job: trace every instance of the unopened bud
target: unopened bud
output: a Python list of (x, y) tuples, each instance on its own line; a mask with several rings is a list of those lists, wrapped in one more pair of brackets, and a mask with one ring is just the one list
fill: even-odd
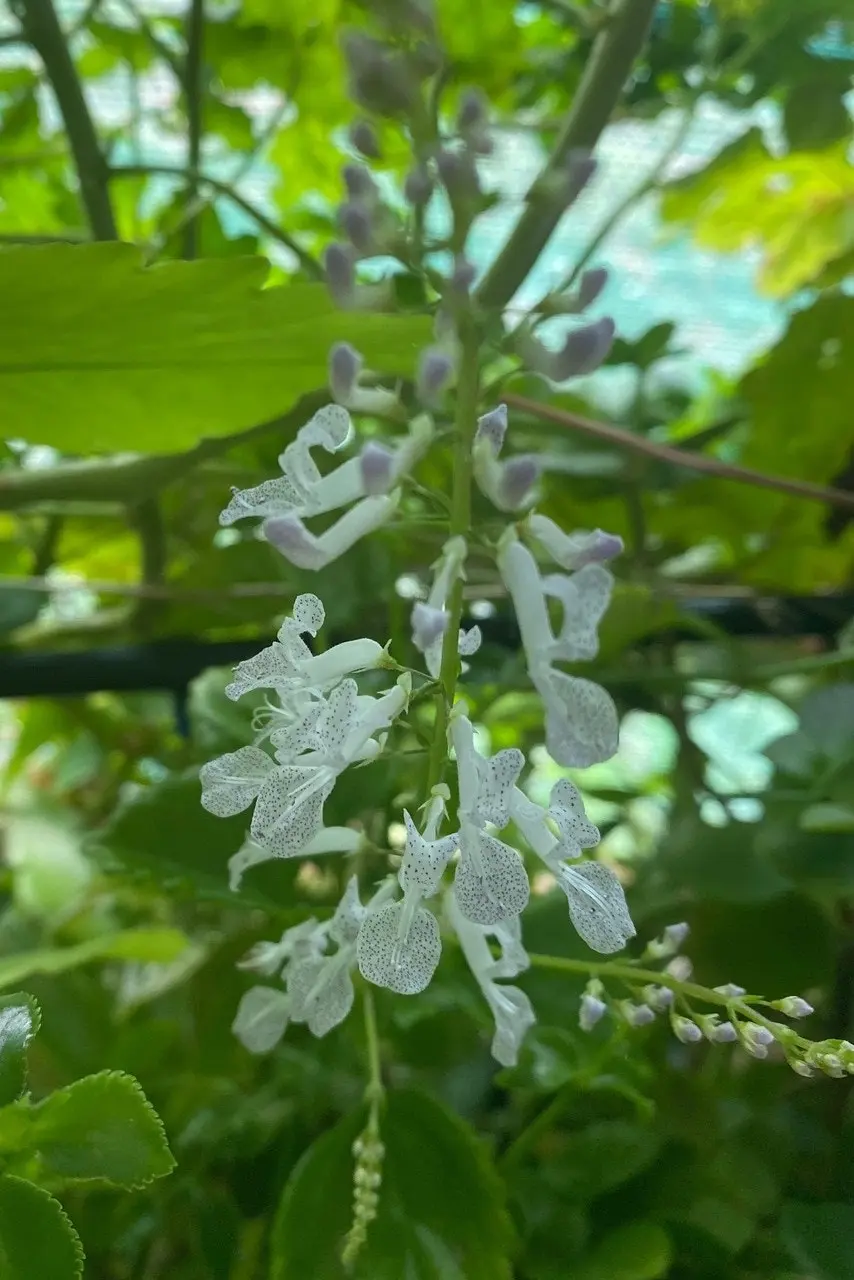
[(419, 164), (409, 171), (404, 180), (403, 188), (404, 196), (408, 203), (416, 207), (424, 205), (429, 201), (434, 187), (433, 180), (426, 166)]
[(568, 335), (558, 356), (559, 363), (556, 367), (560, 376), (554, 380), (562, 381), (571, 377), (587, 375), (597, 370), (606, 358), (613, 344), (615, 333), (615, 323), (610, 317), (604, 318), (575, 330)]
[(650, 984), (644, 987), (642, 992), (645, 1002), (658, 1013), (666, 1012), (672, 1005), (674, 1000), (674, 992), (668, 987)]
[(416, 379), (416, 389), (419, 400), (426, 405), (433, 407), (441, 403), (442, 395), (452, 381), (454, 369), (450, 357), (439, 348), (432, 347), (424, 350), (419, 358)]
[(671, 1019), (671, 1023), (674, 1033), (680, 1041), (686, 1044), (699, 1042), (703, 1038), (702, 1033), (698, 1025), (690, 1019), (679, 1015), (674, 1015)]
[(746, 995), (746, 989), (733, 983), (721, 984), (712, 989), (728, 999), (737, 999)]
[(534, 455), (520, 455), (506, 461), (502, 466), (496, 504), (501, 510), (510, 511), (520, 509), (532, 496), (532, 492), (541, 473), (541, 464)]
[(634, 1028), (648, 1025), (655, 1021), (655, 1012), (646, 1004), (637, 1004), (629, 1000), (620, 1001), (620, 1010), (627, 1023)]
[(374, 203), (379, 199), (379, 193), (370, 171), (363, 165), (352, 163), (343, 166), (342, 177), (351, 201), (363, 201), (369, 204)]
[(471, 156), (462, 151), (454, 151), (446, 148), (439, 151), (436, 161), (438, 172), (447, 191), (452, 199), (465, 199), (477, 196), (480, 191), (477, 171)]
[(580, 1003), (579, 1022), (580, 1029), (586, 1032), (591, 1031), (607, 1011), (607, 1005), (595, 995), (586, 992), (582, 995)]
[(743, 1023), (740, 1029), (743, 1046), (751, 1055), (758, 1059), (765, 1059), (768, 1055), (768, 1046), (774, 1042), (774, 1036), (766, 1027), (751, 1023)]
[(729, 1021), (725, 1021), (715, 1026), (712, 1031), (709, 1038), (716, 1043), (734, 1043), (737, 1039), (737, 1032), (735, 1026)]
[(481, 416), (477, 420), (476, 440), (487, 440), (494, 451), (496, 455), (501, 451), (508, 425), (508, 410), (506, 404), (502, 403), (492, 410)]
[(771, 1003), (772, 1007), (790, 1018), (796, 1019), (811, 1016), (814, 1012), (814, 1008), (805, 1000), (798, 996), (790, 996)]
[(693, 972), (693, 966), (691, 961), (685, 956), (677, 955), (666, 966), (665, 971), (680, 982), (685, 982), (689, 980)]
[(479, 129), (486, 123), (488, 115), (487, 103), (482, 91), (476, 88), (471, 88), (464, 91), (461, 97), (457, 117), (457, 129), (461, 134), (465, 134), (473, 129)]
[(389, 52), (383, 44), (359, 31), (349, 30), (342, 38), (342, 47), (349, 74), (349, 93), (351, 98), (365, 108), (381, 116), (395, 117), (409, 114), (417, 101), (418, 87), (403, 56)]
[(351, 305), (355, 296), (355, 277), (353, 256), (350, 247), (334, 242), (327, 246), (324, 257), (324, 266), (326, 279), (330, 292), (337, 303), (342, 306)]
[(385, 494), (391, 486), (394, 478), (394, 455), (392, 451), (377, 442), (369, 441), (364, 446), (359, 456), (359, 463), (365, 491), (369, 495)]
[(795, 1073), (804, 1078), (814, 1078), (814, 1069), (802, 1059), (790, 1059), (790, 1064)]
[(455, 260), (452, 274), (449, 283), (454, 292), (463, 296), (467, 296), (476, 277), (476, 268), (462, 256), (458, 256)]
[(665, 940), (673, 946), (674, 950), (679, 950), (687, 939), (690, 933), (690, 925), (686, 922), (680, 922), (668, 926), (664, 929), (663, 936)]
[(608, 273), (604, 267), (589, 269), (583, 272), (579, 282), (577, 297), (579, 311), (582, 311), (596, 301), (607, 283)]
[(433, 607), (423, 602), (416, 602), (413, 607), (411, 615), (411, 622), (414, 646), (423, 654), (439, 639), (444, 636), (450, 616), (445, 610)]
[(339, 403), (346, 404), (352, 397), (356, 387), (363, 362), (361, 356), (349, 343), (339, 342), (334, 345), (330, 352), (328, 364), (328, 377), (330, 390), (334, 399)]
[(363, 119), (353, 122), (349, 132), (349, 139), (354, 149), (367, 159), (380, 160), (382, 155), (377, 134), (370, 122)]
[(373, 253), (375, 248), (373, 234), (373, 220), (370, 212), (362, 203), (351, 201), (347, 201), (340, 206), (338, 212), (338, 224), (358, 253), (367, 256)]

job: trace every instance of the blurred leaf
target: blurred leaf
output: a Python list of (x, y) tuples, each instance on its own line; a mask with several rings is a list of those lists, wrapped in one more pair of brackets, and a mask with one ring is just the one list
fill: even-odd
[(801, 815), (799, 823), (802, 830), (809, 832), (854, 832), (854, 808), (847, 805), (830, 803), (819, 803), (808, 807)]
[(103, 935), (68, 947), (30, 951), (0, 958), (0, 988), (13, 986), (35, 974), (58, 974), (95, 960), (113, 959), (170, 962), (187, 946), (187, 937), (178, 930), (166, 928), (149, 929), (141, 928)]
[(672, 1258), (672, 1250), (669, 1238), (661, 1227), (651, 1222), (639, 1221), (618, 1227), (586, 1256), (573, 1271), (573, 1280), (654, 1280), (668, 1274)]
[(589, 1124), (577, 1132), (562, 1136), (560, 1143), (552, 1148), (554, 1165), (549, 1170), (550, 1178), (561, 1194), (574, 1199), (591, 1199), (628, 1181), (654, 1162), (660, 1148), (661, 1139), (654, 1129), (619, 1120), (604, 1120)]
[(40, 1021), (39, 1006), (32, 996), (17, 993), (9, 996), (0, 996), (0, 1106), (11, 1103), (23, 1093), (27, 1082), (27, 1048), (38, 1030)]
[(13, 582), (0, 584), (0, 634), (12, 631), (33, 621), (38, 616), (45, 598), (40, 593), (15, 586)]
[(783, 1208), (780, 1221), (781, 1235), (795, 1262), (808, 1270), (811, 1280), (849, 1280), (854, 1272), (854, 1206), (844, 1203), (802, 1203), (790, 1201)]
[[(120, 1072), (106, 1071), (84, 1078), (56, 1091), (35, 1105), (25, 1101), (15, 1104), (14, 1121), (19, 1124), (17, 1149), (37, 1151), (39, 1175), (46, 1178), (73, 1181), (96, 1180), (134, 1189), (171, 1172), (175, 1162), (169, 1150), (163, 1125), (135, 1078)], [(2, 1142), (4, 1113), (0, 1110), (0, 1138)]]
[(811, 692), (801, 705), (800, 712), (801, 729), (826, 757), (832, 760), (848, 757), (854, 748), (854, 684), (837, 683)]
[[(382, 1139), (386, 1149), (378, 1216), (371, 1226), (355, 1275), (376, 1280), (502, 1280), (512, 1274), (507, 1256), (513, 1234), (502, 1201), (501, 1185), (483, 1147), (461, 1120), (430, 1096), (408, 1091), (391, 1091), (382, 1118)], [(273, 1232), (271, 1280), (331, 1280), (345, 1275), (338, 1256), (352, 1218), (352, 1143), (364, 1121), (357, 1113), (320, 1138), (304, 1155), (286, 1186)], [(306, 1223), (323, 1224), (320, 1230), (306, 1230)]]
[(0, 291), (4, 298), (5, 328), (0, 321), (0, 430), (4, 436), (86, 453), (110, 450), (179, 452), (202, 438), (244, 430), (286, 412), (303, 393), (325, 386), (328, 349), (337, 340), (352, 340), (374, 369), (403, 374), (412, 371), (419, 347), (430, 341), (429, 318), (337, 312), (321, 284), (299, 284), (263, 289), (270, 264), (259, 258), (164, 263), (151, 268), (141, 268), (138, 249), (122, 244), (10, 248), (0, 252)]
[(83, 1252), (78, 1236), (59, 1202), (42, 1189), (23, 1179), (4, 1174), (0, 1179), (0, 1274), (4, 1280), (76, 1280), (83, 1275)]
[(646, 370), (659, 360), (674, 353), (671, 342), (676, 326), (671, 322), (662, 322), (651, 327), (637, 339), (631, 340), (616, 338), (605, 364), (610, 365), (630, 364), (642, 370)]

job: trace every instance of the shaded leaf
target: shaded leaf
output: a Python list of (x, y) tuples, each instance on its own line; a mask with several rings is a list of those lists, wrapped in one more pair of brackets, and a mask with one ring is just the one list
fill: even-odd
[(849, 1280), (854, 1271), (854, 1206), (844, 1203), (801, 1203), (793, 1201), (784, 1205), (780, 1220), (781, 1235), (795, 1262), (808, 1271), (813, 1280)]
[(639, 1221), (620, 1226), (612, 1232), (583, 1259), (573, 1271), (573, 1280), (654, 1280), (667, 1274), (670, 1267), (673, 1253), (668, 1234), (659, 1226), (653, 1222)]
[(32, 996), (21, 993), (0, 997), (0, 1106), (10, 1103), (22, 1094), (26, 1086), (27, 1076), (27, 1049), (30, 1042), (38, 1031), (40, 1020), (39, 1006)]
[(82, 1276), (83, 1252), (78, 1236), (59, 1202), (42, 1189), (20, 1178), (6, 1175), (0, 1177), (0, 1275), (6, 1280), (75, 1280)]
[(68, 947), (39, 949), (0, 958), (0, 988), (13, 986), (35, 974), (58, 974), (96, 960), (118, 959), (131, 961), (168, 962), (176, 958), (187, 945), (187, 936), (178, 930), (169, 928), (148, 929), (140, 928), (102, 935)]

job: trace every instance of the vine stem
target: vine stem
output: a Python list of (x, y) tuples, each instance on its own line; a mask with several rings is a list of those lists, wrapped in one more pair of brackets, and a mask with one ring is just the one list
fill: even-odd
[[(466, 313), (459, 322), (460, 364), (455, 421), (454, 475), (448, 537), (460, 536), (465, 538), (470, 533), (471, 515), (472, 450), (476, 425), (480, 386), (478, 334), (472, 316)], [(450, 714), (454, 701), (459, 670), (459, 632), (463, 609), (464, 581), (461, 575), (453, 585), (448, 605), (448, 620), (443, 640), (434, 735), (428, 763), (427, 790), (428, 799), (434, 786), (441, 782), (447, 753), (447, 737)]]

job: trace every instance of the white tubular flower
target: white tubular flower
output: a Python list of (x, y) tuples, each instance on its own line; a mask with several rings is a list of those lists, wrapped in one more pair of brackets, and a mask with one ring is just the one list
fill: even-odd
[[(518, 916), (498, 924), (486, 926), (473, 923), (461, 910), (454, 889), (446, 895), (446, 907), (449, 920), (456, 933), (467, 962), (489, 1005), (495, 1020), (495, 1031), (491, 1047), (492, 1056), (502, 1065), (508, 1067), (515, 1065), (524, 1036), (537, 1019), (527, 995), (517, 987), (498, 984), (497, 978), (513, 978), (528, 968), (529, 960), (521, 942), (521, 928)], [(501, 948), (501, 958), (497, 960), (492, 955), (487, 940), (490, 935), (496, 936)]]
[(272, 517), (290, 514), (305, 516), (320, 514), (355, 501), (363, 496), (357, 459), (352, 459), (325, 476), (321, 475), (311, 455), (311, 449), (318, 446), (333, 454), (346, 443), (352, 428), (349, 412), (341, 406), (329, 405), (319, 410), (298, 432), (296, 438), (278, 458), (283, 476), (246, 490), (233, 490), (232, 499), (220, 516), (220, 525), (227, 526), (247, 517)]
[(451, 718), (451, 738), (456, 756), (459, 793), (458, 815), (460, 826), (458, 837), (460, 855), (455, 878), (456, 903), (469, 920), (484, 925), (494, 925), (518, 915), (525, 909), (529, 895), (528, 878), (519, 853), (485, 830), (488, 823), (500, 830), (509, 822), (511, 794), (524, 763), (523, 753), (515, 748), (504, 749), (488, 760), (475, 750), (472, 724), (464, 714), (456, 713)]
[(386, 659), (385, 650), (375, 641), (365, 638), (338, 644), (315, 656), (301, 637), (307, 633), (315, 637), (325, 621), (324, 606), (316, 595), (305, 593), (295, 599), (291, 617), (286, 618), (280, 627), (276, 641), (256, 655), (239, 663), (234, 669), (234, 678), (224, 691), (230, 699), (237, 700), (247, 692), (259, 689), (274, 689), (283, 697), (305, 690), (315, 696), (347, 676), (357, 672), (383, 666)]
[[(336, 853), (355, 854), (362, 844), (363, 834), (351, 827), (322, 827), (301, 851), (301, 856), (314, 857)], [(238, 892), (244, 874), (250, 867), (277, 857), (271, 850), (258, 844), (248, 835), (241, 847), (228, 861), (229, 879), (229, 887), (232, 892)]]
[[(231, 1030), (250, 1052), (261, 1054), (272, 1050), (284, 1034), (289, 1023), (293, 1018), (291, 1000), (285, 992), (268, 986), (255, 986), (246, 991), (240, 1001)], [(285, 931), (278, 943), (260, 942), (238, 966), (269, 977), (280, 971), (285, 964), (321, 954), (326, 944), (327, 924), (320, 924), (313, 918)]]
[(607, 955), (621, 950), (636, 932), (628, 911), (623, 888), (613, 871), (601, 862), (589, 861), (570, 867), (566, 861), (579, 858), (583, 849), (593, 848), (599, 841), (599, 830), (587, 820), (580, 794), (571, 782), (562, 778), (552, 788), (549, 807), (543, 810), (514, 786), (510, 803), (510, 814), (527, 841), (553, 874), (567, 898), (570, 918), (578, 933), (593, 950)]
[[(558, 581), (558, 574), (542, 580), (534, 556), (520, 543), (511, 527), (500, 540), (498, 558), (499, 571), (513, 601), (531, 680), (544, 703), (547, 751), (560, 764), (584, 768), (609, 758), (617, 751), (619, 727), (615, 705), (606, 691), (591, 681), (568, 675), (553, 666), (555, 660), (572, 660), (595, 653), (595, 628), (610, 592), (610, 576), (602, 567), (589, 565), (571, 579)], [(559, 590), (564, 603), (564, 616), (559, 637), (554, 637), (549, 618), (546, 596)]]
[(299, 516), (291, 513), (266, 519), (262, 527), (263, 537), (291, 563), (298, 568), (314, 571), (321, 569), (345, 553), (358, 541), (386, 523), (395, 512), (400, 498), (400, 489), (388, 495), (365, 497), (354, 505), (339, 520), (318, 536), (308, 530)]
[[(448, 624), (447, 602), (455, 583), (465, 577), (464, 568), (467, 551), (466, 541), (461, 537), (456, 535), (446, 542), (439, 558), (432, 567), (434, 571), (433, 582), (426, 602), (417, 602), (413, 607), (411, 618), (413, 644), (424, 656), (428, 671), (435, 680), (439, 676), (444, 635)], [(457, 652), (463, 657), (472, 656), (479, 649), (481, 641), (480, 627), (474, 626), (467, 631), (460, 629)]]
[(436, 918), (420, 903), (438, 892), (444, 869), (458, 846), (455, 834), (437, 840), (436, 831), (445, 809), (448, 788), (436, 787), (428, 805), (424, 833), (420, 833), (409, 813), (404, 811), (407, 839), (398, 878), (404, 897), (367, 914), (359, 932), (357, 949), (360, 971), (368, 981), (406, 995), (419, 993), (428, 985), (438, 964), (441, 952), (441, 941)]
[(501, 462), (500, 454), (507, 428), (507, 406), (501, 403), (497, 408), (479, 418), (472, 453), (474, 479), (485, 496), (500, 510), (509, 512), (529, 504), (534, 498), (534, 487), (540, 473), (539, 461), (531, 455), (523, 455)]
[(597, 529), (591, 532), (577, 531), (568, 535), (550, 518), (535, 512), (529, 515), (521, 527), (534, 543), (543, 548), (556, 564), (568, 572), (574, 572), (589, 564), (602, 563), (620, 555), (623, 550), (622, 538)]

